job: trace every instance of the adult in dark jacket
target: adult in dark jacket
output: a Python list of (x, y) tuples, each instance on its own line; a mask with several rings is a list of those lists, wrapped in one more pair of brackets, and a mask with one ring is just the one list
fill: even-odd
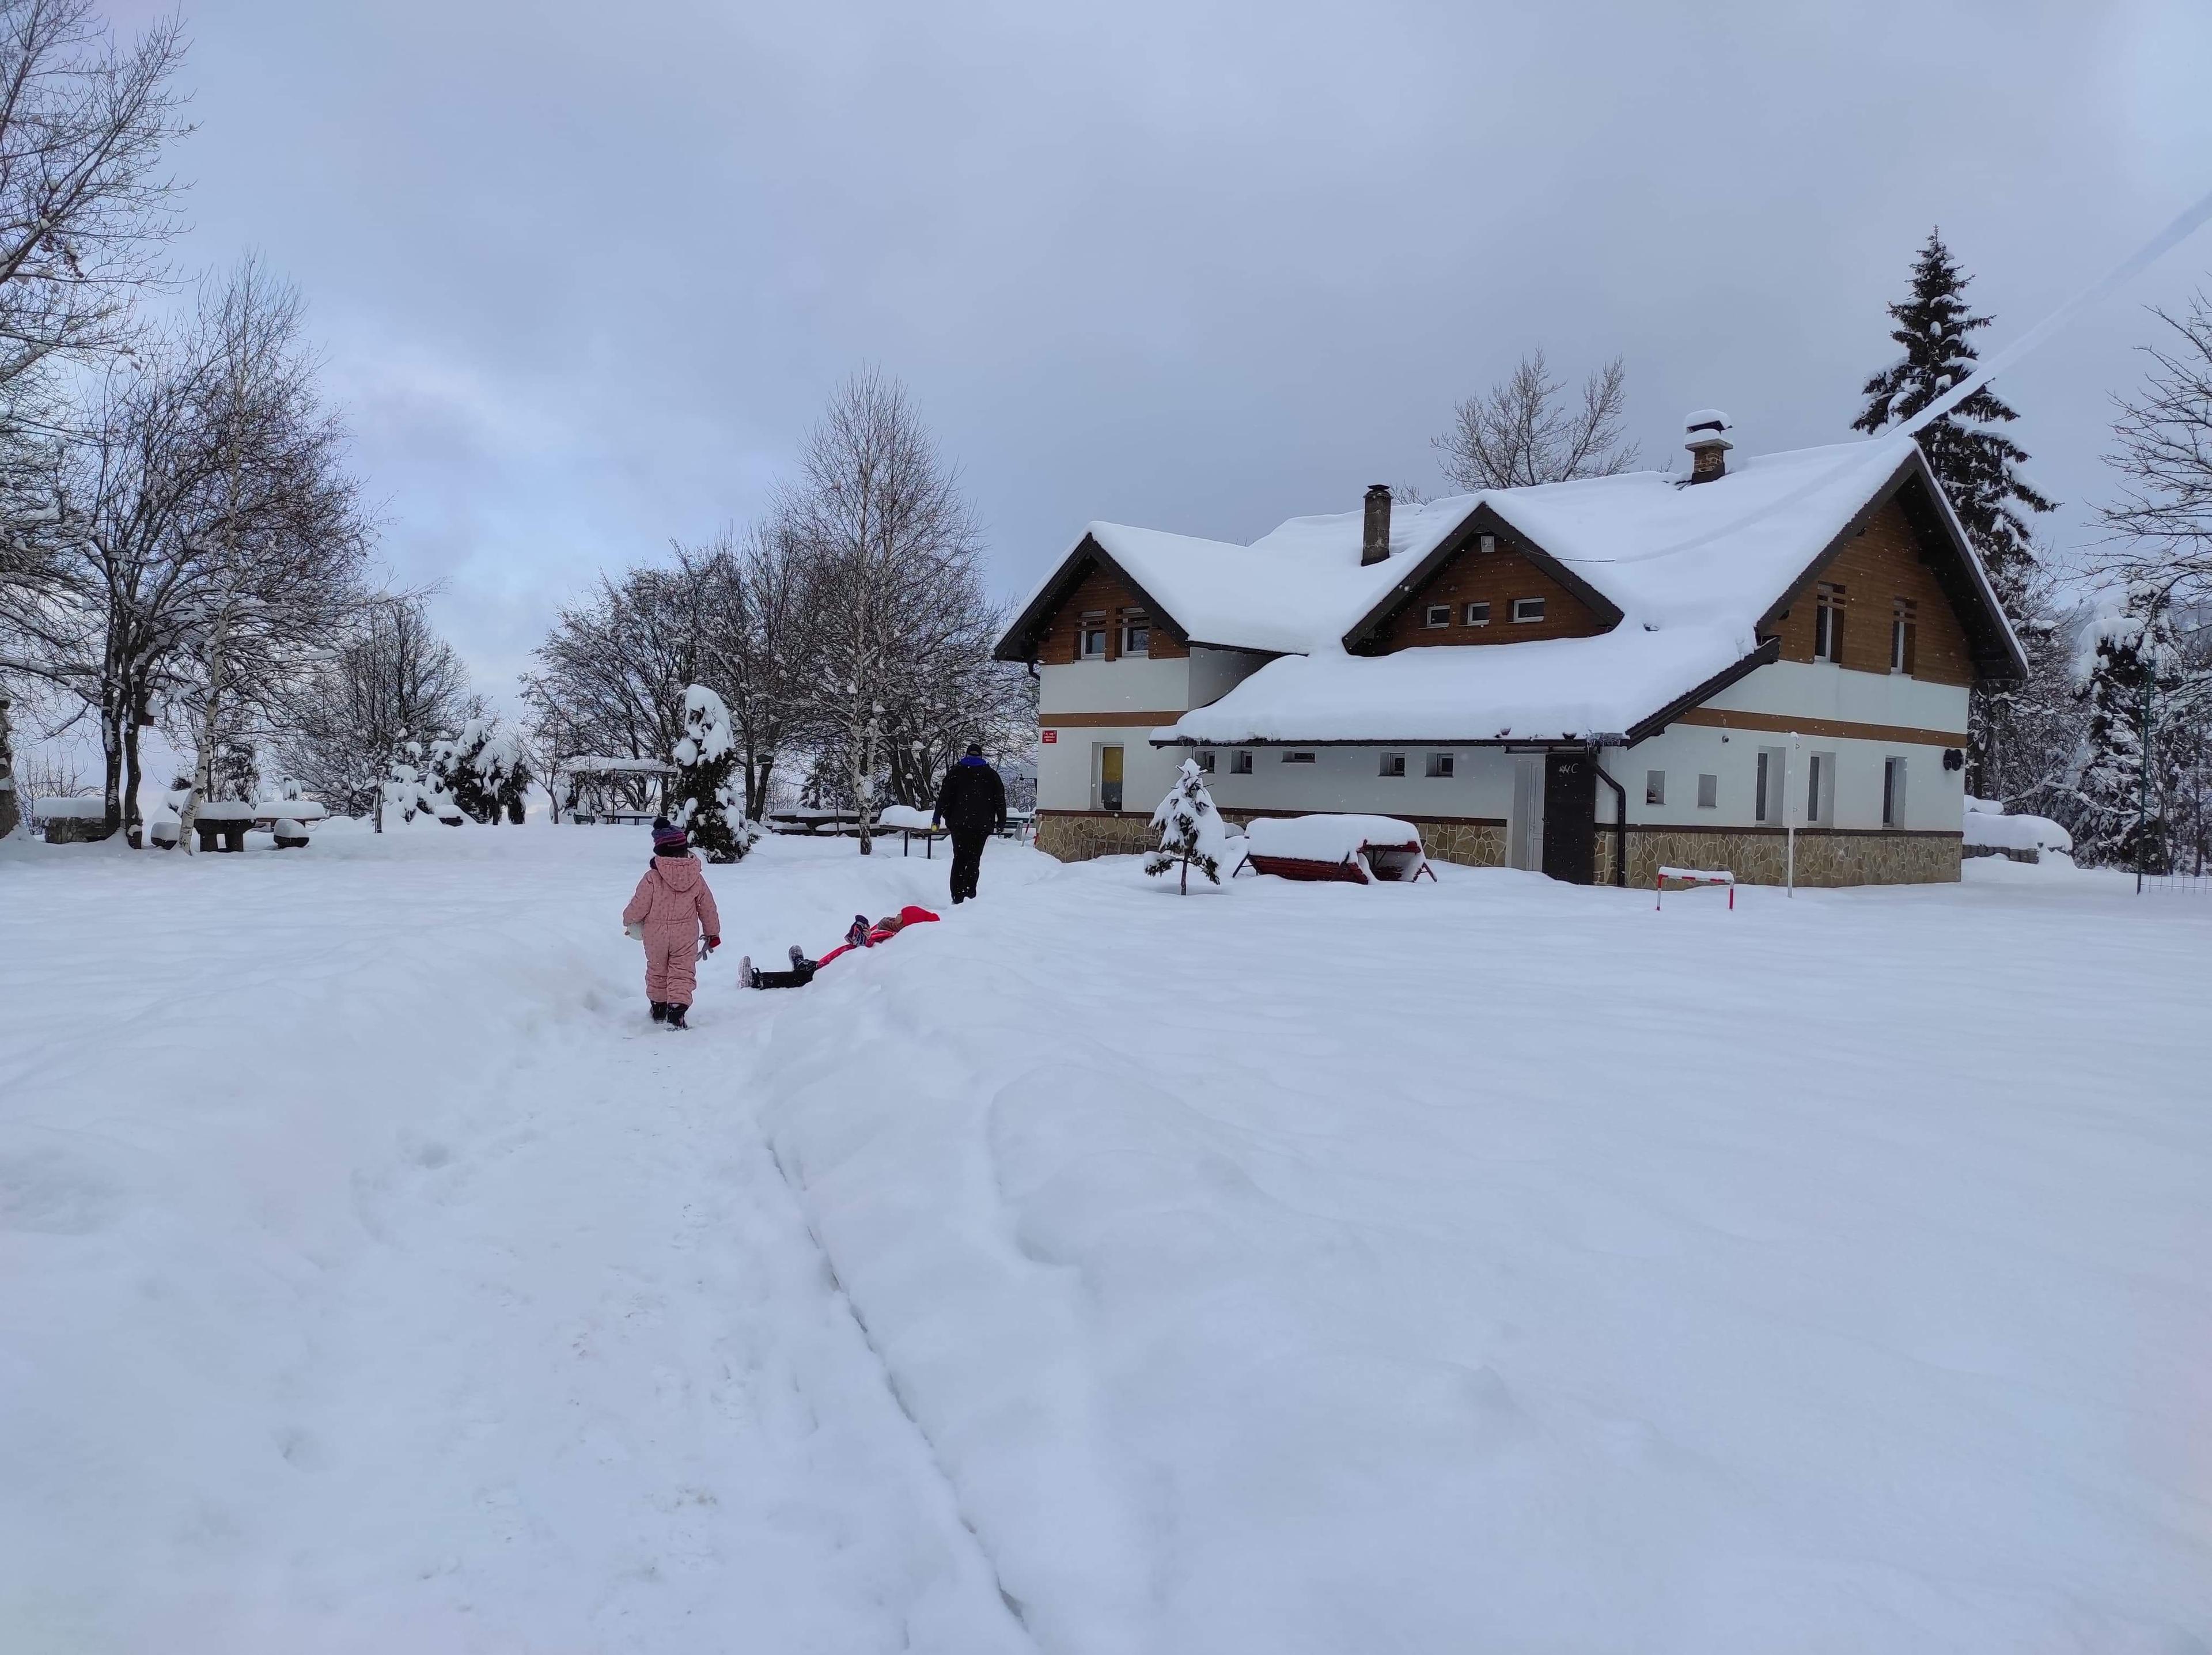
[(983, 844), (990, 834), (1003, 828), (1007, 818), (1003, 780), (983, 758), (980, 745), (970, 743), (964, 757), (947, 770), (933, 814), (949, 829), (952, 845), (951, 896), (954, 905), (977, 895), (977, 881)]

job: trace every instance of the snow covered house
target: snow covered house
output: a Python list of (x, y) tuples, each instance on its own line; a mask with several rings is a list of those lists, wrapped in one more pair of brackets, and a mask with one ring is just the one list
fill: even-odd
[(997, 643), (1000, 660), (1033, 663), (1041, 681), (1037, 843), (1066, 860), (1146, 848), (1150, 812), (1186, 755), (1198, 758), (1228, 819), (1324, 811), (1377, 813), (1416, 822), (1432, 858), (1540, 870), (1566, 881), (1648, 883), (1661, 865), (1731, 868), (1745, 880), (1779, 882), (1792, 829), (1798, 881), (1828, 885), (1954, 880), (1959, 876), (1969, 688), (2022, 677), (2022, 653), (1942, 490), (1910, 438), (1878, 439), (1731, 461), (1724, 416), (1692, 415), (1688, 475), (1649, 472), (1483, 493), (1395, 508), (1387, 488), (1370, 488), (1360, 512), (1293, 519), (1247, 546), (1097, 521), (1047, 575)]

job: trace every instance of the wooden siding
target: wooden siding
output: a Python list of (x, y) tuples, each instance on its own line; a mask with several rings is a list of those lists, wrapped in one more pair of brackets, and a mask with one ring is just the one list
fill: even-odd
[(1890, 671), (1892, 623), (1897, 599), (1913, 603), (1917, 637), (1911, 676), (1923, 681), (1970, 687), (1975, 679), (1968, 641), (1963, 626), (1934, 572), (1921, 557), (1922, 543), (1897, 499), (1882, 507), (1862, 534), (1846, 542), (1778, 621), (1782, 660), (1813, 662), (1818, 581), (1844, 587), (1843, 667), (1885, 674)]
[[(1103, 611), (1109, 620), (1108, 660), (1120, 659), (1120, 622), (1130, 611), (1146, 609), (1140, 598), (1110, 572), (1095, 563), (1079, 586), (1053, 612), (1039, 640), (1037, 660), (1042, 664), (1072, 664), (1080, 660), (1079, 618), (1087, 612)], [(1149, 615), (1154, 624), (1147, 659), (1182, 659), (1188, 649), (1159, 628), (1160, 616)]]
[[(1383, 630), (1381, 642), (1385, 652), (1420, 646), (1510, 643), (1554, 638), (1592, 636), (1610, 630), (1607, 622), (1500, 535), (1497, 551), (1483, 555), (1472, 543), (1439, 566)], [(1541, 622), (1516, 624), (1510, 619), (1512, 601), (1517, 598), (1542, 598), (1547, 605)], [(1465, 605), (1472, 600), (1491, 604), (1491, 621), (1485, 626), (1465, 624)], [(1442, 603), (1451, 605), (1451, 624), (1432, 629), (1424, 623), (1427, 607)]]

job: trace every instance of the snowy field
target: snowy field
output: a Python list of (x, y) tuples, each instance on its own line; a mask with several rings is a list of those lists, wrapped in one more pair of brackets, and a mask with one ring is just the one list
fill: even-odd
[(2133, 897), (2124, 881), (1982, 861), (1960, 888), (1668, 897), (1443, 867), (1441, 884), (1354, 889), (1255, 881), (1179, 901), (1118, 860), (1073, 867), (994, 842), (981, 899), (787, 994), (736, 993), (734, 955), (828, 946), (854, 915), (940, 898), (946, 863), (781, 840), (713, 876), (728, 937), (686, 1034), (653, 1029), (618, 911), (645, 860), (641, 830), (325, 831), (307, 851), (182, 860), (88, 847), (0, 846), (0, 1650), (33, 1652), (1050, 1652), (1061, 1655), (1282, 1655), (1293, 1652), (2073, 1652), (2200, 1655), (2212, 1646), (2212, 900)]

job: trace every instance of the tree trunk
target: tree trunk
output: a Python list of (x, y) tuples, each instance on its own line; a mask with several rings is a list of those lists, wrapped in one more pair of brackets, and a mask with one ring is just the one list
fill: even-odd
[(103, 770), (103, 825), (105, 836), (112, 836), (124, 830), (122, 806), (125, 726), (131, 716), (126, 691), (112, 683), (104, 693), (100, 712)]
[(226, 669), (228, 611), (227, 607), (219, 619), (209, 652), (207, 700), (197, 734), (197, 751), (191, 785), (179, 812), (179, 843), (188, 855), (194, 854), (194, 825), (199, 805), (211, 794), (214, 755)]
[(143, 848), (138, 798), (142, 782), (140, 754), (140, 726), (134, 707), (125, 722), (124, 733), (124, 763), (122, 823), (126, 842), (133, 849)]

